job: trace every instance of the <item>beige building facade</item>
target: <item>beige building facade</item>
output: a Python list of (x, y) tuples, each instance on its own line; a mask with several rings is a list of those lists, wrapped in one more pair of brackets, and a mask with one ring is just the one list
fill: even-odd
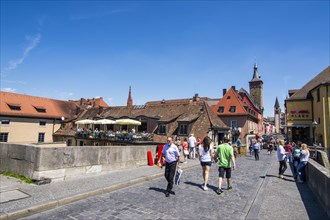
[(286, 114), (286, 120), (288, 139), (296, 142), (301, 141), (311, 145), (315, 143), (322, 146), (322, 147), (329, 148), (330, 140), (330, 111), (329, 113), (330, 105), (330, 67), (328, 67), (320, 73), (301, 88), (293, 93), (289, 93), (290, 97), (285, 100)]

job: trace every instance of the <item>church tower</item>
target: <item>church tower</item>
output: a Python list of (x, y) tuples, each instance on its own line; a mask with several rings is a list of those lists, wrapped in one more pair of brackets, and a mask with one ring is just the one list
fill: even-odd
[(259, 106), (260, 109), (263, 116), (264, 107), (263, 109), (263, 81), (259, 78), (261, 78), (258, 72), (258, 68), (256, 62), (254, 65), (254, 70), (253, 77), (251, 81), (249, 81), (250, 93), (250, 95)]
[(133, 106), (133, 101), (131, 95), (131, 86), (129, 86), (129, 92), (127, 102), (127, 107), (132, 108)]
[(275, 133), (280, 133), (280, 124), (281, 122), (280, 123), (281, 118), (280, 120), (281, 114), (281, 110), (278, 100), (277, 96), (276, 99), (274, 107), (274, 115), (275, 129)]

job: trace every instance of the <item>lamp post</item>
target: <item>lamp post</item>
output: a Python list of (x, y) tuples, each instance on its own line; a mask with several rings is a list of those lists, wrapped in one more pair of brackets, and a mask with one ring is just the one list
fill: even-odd
[(314, 119), (313, 123), (312, 121), (313, 135), (313, 139), (314, 153), (314, 157), (317, 161), (317, 148), (315, 135), (315, 131), (316, 127), (318, 124), (316, 120)]

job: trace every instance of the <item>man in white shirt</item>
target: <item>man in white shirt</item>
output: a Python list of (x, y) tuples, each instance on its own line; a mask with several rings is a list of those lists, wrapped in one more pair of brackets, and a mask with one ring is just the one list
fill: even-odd
[[(165, 170), (165, 177), (168, 183), (166, 192), (165, 193), (166, 197), (169, 197), (170, 193), (175, 194), (172, 190), (174, 182), (174, 178), (176, 171), (177, 164), (178, 166), (180, 162), (180, 155), (179, 151), (177, 147), (173, 142), (172, 138), (168, 136), (167, 140), (167, 144), (165, 144), (163, 148), (161, 158), (166, 161)], [(160, 159), (159, 158), (158, 163), (160, 163)]]
[(194, 134), (190, 134), (190, 137), (188, 138), (189, 150), (189, 158), (191, 159), (195, 159), (196, 157), (196, 144), (197, 142), (195, 136), (194, 138)]

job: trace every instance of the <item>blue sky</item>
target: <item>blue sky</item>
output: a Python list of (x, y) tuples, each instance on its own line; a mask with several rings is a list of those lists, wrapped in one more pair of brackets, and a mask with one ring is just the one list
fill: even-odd
[(272, 116), (276, 97), (278, 97), (282, 110), (288, 89), (300, 88), (329, 65), (329, 1), (166, 1), (1, 1), (1, 90), (24, 94), (64, 100), (77, 100), (82, 97), (86, 98), (101, 97), (110, 105), (127, 105), (128, 87), (132, 85), (132, 95), (134, 104), (143, 104), (147, 101), (167, 99), (188, 98), (197, 93), (202, 97), (218, 98), (222, 97), (222, 89), (235, 85), (238, 89), (242, 87), (249, 91), (249, 82), (252, 78), (254, 62), (258, 64), (260, 76), (264, 83), (264, 98), (265, 116)]

